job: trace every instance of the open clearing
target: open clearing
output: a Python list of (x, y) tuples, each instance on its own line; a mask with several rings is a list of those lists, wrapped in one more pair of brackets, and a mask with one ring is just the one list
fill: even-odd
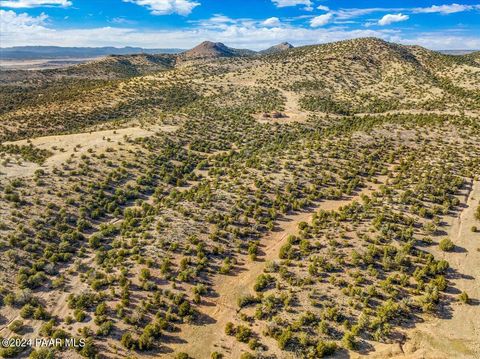
[(0, 69), (5, 70), (32, 70), (51, 69), (55, 69), (84, 63), (98, 59), (98, 58), (61, 58), (57, 59), (43, 59), (21, 60), (0, 60)]
[(169, 132), (173, 132), (177, 130), (178, 126), (152, 126), (149, 128), (133, 127), (73, 134), (38, 137), (27, 140), (21, 140), (13, 142), (7, 142), (4, 144), (12, 144), (20, 146), (25, 146), (31, 144), (36, 148), (48, 150), (53, 154), (47, 158), (44, 164), (40, 165), (30, 162), (21, 162), (20, 164), (12, 162), (5, 167), (0, 167), (0, 175), (9, 178), (28, 177), (33, 175), (35, 171), (41, 168), (46, 168), (50, 169), (56, 166), (60, 166), (73, 157), (79, 157), (83, 154), (95, 152), (97, 154), (101, 154), (107, 150), (116, 148), (127, 139), (133, 140), (139, 138), (150, 136), (159, 131)]

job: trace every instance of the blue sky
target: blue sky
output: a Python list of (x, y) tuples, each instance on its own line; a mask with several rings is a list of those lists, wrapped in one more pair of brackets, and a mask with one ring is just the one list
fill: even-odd
[(408, 44), (416, 44), (434, 49), (480, 49), (480, 1), (444, 2), (440, 1), (387, 1), (368, 0), (362, 1), (330, 0), (0, 0), (0, 46), (37, 45), (82, 46), (138, 46), (150, 48), (189, 48), (204, 40), (221, 41), (230, 46), (257, 49), (264, 48), (283, 41), (288, 41), (295, 45), (314, 44), (358, 37), (375, 36), (386, 40)]

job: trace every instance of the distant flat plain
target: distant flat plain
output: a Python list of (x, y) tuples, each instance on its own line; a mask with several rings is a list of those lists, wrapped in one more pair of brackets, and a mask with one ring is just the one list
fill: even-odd
[(89, 57), (87, 58), (71, 58), (49, 59), (30, 59), (0, 60), (0, 70), (31, 70), (52, 69), (65, 67), (88, 62), (95, 59), (99, 59), (101, 57)]

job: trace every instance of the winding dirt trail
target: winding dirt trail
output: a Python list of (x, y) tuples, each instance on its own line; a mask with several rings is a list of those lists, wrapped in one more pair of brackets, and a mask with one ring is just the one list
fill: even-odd
[[(380, 177), (378, 184), (371, 184), (356, 195), (340, 200), (327, 200), (322, 202), (316, 207), (307, 212), (301, 212), (286, 216), (279, 224), (279, 230), (271, 233), (261, 240), (261, 254), (258, 261), (252, 261), (245, 256), (239, 260), (239, 269), (237, 275), (227, 276), (215, 276), (213, 288), (218, 297), (207, 299), (201, 309), (202, 314), (207, 318), (201, 325), (182, 326), (181, 338), (189, 342), (181, 343), (176, 343), (168, 346), (176, 352), (186, 352), (194, 358), (209, 358), (211, 353), (215, 351), (228, 352), (227, 356), (231, 358), (238, 358), (242, 352), (242, 348), (234, 338), (225, 335), (224, 331), (226, 323), (235, 319), (237, 315), (237, 299), (244, 295), (253, 293), (253, 286), (257, 277), (263, 272), (266, 262), (278, 259), (279, 250), (289, 235), (298, 234), (298, 223), (303, 222), (311, 222), (314, 213), (321, 209), (326, 210), (337, 210), (355, 200), (359, 201), (363, 194), (368, 195), (377, 189), (386, 177)], [(268, 345), (274, 343), (265, 343), (270, 347), (270, 351), (275, 352), (277, 345)], [(285, 359), (285, 352), (274, 353)]]

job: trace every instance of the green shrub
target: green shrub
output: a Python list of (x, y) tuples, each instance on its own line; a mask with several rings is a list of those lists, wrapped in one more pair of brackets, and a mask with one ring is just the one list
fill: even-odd
[(19, 333), (23, 330), (23, 322), (20, 320), (14, 320), (8, 327), (11, 331), (18, 334)]
[(146, 268), (142, 268), (140, 272), (140, 276), (139, 276), (141, 281), (145, 281), (150, 279), (151, 278), (151, 274), (150, 270)]
[(254, 286), (254, 290), (257, 291), (262, 291), (264, 290), (275, 282), (275, 278), (272, 276), (268, 274), (260, 274), (257, 278)]
[(30, 304), (25, 304), (22, 308), (20, 312), (20, 316), (25, 319), (31, 318), (32, 317), (34, 313), (36, 308)]
[(51, 336), (53, 332), (55, 324), (55, 322), (52, 318), (50, 321), (42, 325), (40, 328), (39, 334), (42, 336), (47, 337)]
[(453, 250), (455, 246), (452, 241), (448, 238), (445, 238), (441, 240), (439, 244), (439, 248), (443, 251), (447, 251), (448, 252)]
[(98, 352), (97, 348), (96, 348), (92, 338), (88, 338), (86, 341), (84, 346), (80, 348), (78, 348), (78, 351), (80, 355), (86, 358), (94, 358), (98, 357), (96, 356)]
[(277, 338), (277, 341), (280, 349), (286, 349), (291, 343), (293, 339), (293, 335), (289, 327), (286, 330), (285, 328)]
[(233, 323), (232, 322), (228, 322), (225, 327), (225, 334), (230, 335), (228, 336), (233, 336), (235, 333), (235, 328)]
[(333, 355), (337, 349), (337, 344), (333, 342), (329, 342), (319, 341), (316, 347), (316, 351), (319, 358), (322, 358), (326, 356)]
[(36, 349), (31, 352), (29, 358), (32, 359), (55, 359), (55, 352), (53, 349), (45, 348), (39, 348), (41, 349)]
[(137, 341), (132, 335), (130, 332), (127, 332), (123, 334), (121, 338), (121, 343), (126, 349), (130, 349), (131, 350), (135, 349), (137, 345)]
[(251, 350), (255, 350), (258, 346), (259, 348), (259, 343), (257, 339), (255, 338), (251, 338), (248, 342), (248, 346)]
[[(14, 358), (18, 357), (20, 353), (21, 353), (27, 349), (27, 347), (19, 346), (8, 346), (10, 347), (0, 348), (0, 356), (3, 358)], [(14, 337), (14, 339), (21, 339), (18, 337)]]
[(33, 318), (37, 320), (47, 320), (51, 317), (49, 313), (41, 306), (38, 306), (35, 310), (34, 315), (33, 313)]
[(282, 246), (281, 247), (279, 251), (279, 258), (282, 259), (287, 259), (289, 256), (290, 251), (292, 247), (293, 246), (289, 243), (287, 243)]
[(113, 322), (111, 321), (106, 321), (102, 323), (96, 333), (100, 336), (108, 336), (109, 334), (112, 330), (114, 326)]
[(352, 332), (346, 331), (348, 332), (345, 332), (343, 337), (342, 340), (342, 344), (345, 349), (354, 350), (356, 347), (355, 336)]
[(3, 301), (4, 300), (5, 305), (11, 306), (15, 305), (15, 295), (13, 293), (9, 293), (4, 297)]
[(77, 296), (73, 294), (69, 295), (68, 300), (68, 302), (69, 308), (74, 309), (82, 309), (84, 310), (94, 306), (97, 301), (97, 297), (95, 293), (84, 293), (77, 295)]
[(64, 330), (62, 329), (55, 329), (57, 330), (53, 331), (52, 336), (53, 339), (65, 339), (70, 338), (70, 334)]
[(251, 329), (245, 326), (241, 325), (240, 325), (236, 328), (235, 332), (235, 336), (238, 341), (246, 343), (248, 342), (252, 334), (252, 333)]
[(85, 312), (83, 310), (79, 309), (75, 309), (74, 313), (74, 317), (77, 322), (83, 322), (85, 320), (86, 316)]
[(242, 308), (259, 302), (259, 299), (252, 295), (246, 295), (241, 297), (240, 296), (237, 300), (237, 303), (240, 308)]
[(181, 317), (185, 317), (185, 316), (193, 314), (193, 310), (191, 307), (190, 303), (186, 300), (185, 300), (179, 305), (178, 310), (178, 315)]
[(464, 291), (459, 295), (459, 299), (462, 303), (467, 304), (468, 304), (470, 300), (468, 294)]

